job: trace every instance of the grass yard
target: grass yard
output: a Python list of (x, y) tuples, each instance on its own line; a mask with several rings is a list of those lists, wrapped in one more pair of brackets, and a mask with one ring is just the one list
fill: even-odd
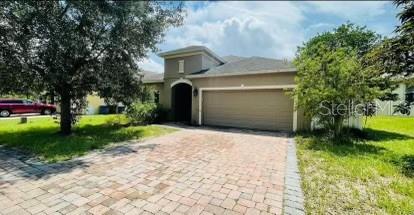
[(156, 126), (132, 126), (128, 127), (120, 125), (115, 125), (115, 121), (125, 125), (126, 119), (121, 115), (117, 116), (113, 115), (98, 115), (94, 116), (85, 116), (81, 118), (80, 122), (73, 130), (72, 136), (64, 137), (58, 134), (59, 129), (59, 125), (53, 118), (36, 118), (28, 119), (28, 124), (20, 124), (19, 119), (13, 120), (0, 120), (0, 144), (19, 149), (26, 152), (31, 153), (49, 162), (54, 162), (66, 160), (86, 154), (89, 151), (102, 148), (110, 144), (122, 141), (157, 136), (169, 133), (175, 131), (174, 129)]
[(366, 131), (366, 138), (362, 140), (354, 140), (349, 144), (334, 145), (325, 139), (314, 135), (297, 135), (299, 161), (302, 180), (302, 185), (305, 195), (305, 206), (308, 214), (414, 214), (414, 117), (375, 117), (368, 120)]

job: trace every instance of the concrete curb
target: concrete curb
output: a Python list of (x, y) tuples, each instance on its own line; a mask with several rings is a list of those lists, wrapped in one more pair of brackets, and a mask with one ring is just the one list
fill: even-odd
[(286, 162), (284, 190), (283, 205), (283, 214), (290, 215), (298, 215), (305, 214), (304, 203), (304, 197), (303, 192), (301, 188), (301, 180), (300, 173), (298, 168), (298, 164), (296, 152), (296, 144), (293, 138), (291, 138), (288, 143), (287, 155)]

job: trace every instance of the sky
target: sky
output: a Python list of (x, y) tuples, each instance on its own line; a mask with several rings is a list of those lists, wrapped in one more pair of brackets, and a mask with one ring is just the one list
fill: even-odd
[[(219, 1), (213, 2), (185, 2), (186, 15), (182, 26), (168, 29), (165, 34), (165, 38), (158, 46), (161, 52), (181, 48), (192, 45), (204, 45), (220, 56), (234, 55), (247, 57), (254, 56), (259, 56), (280, 59), (293, 59), (298, 46), (320, 33), (331, 30), (344, 23), (349, 22), (366, 27), (384, 36), (392, 36), (395, 28), (399, 23), (396, 17), (398, 11), (392, 3), (387, 1), (299, 1), (289, 2), (285, 1), (265, 2), (242, 1), (238, 2)], [(149, 53), (147, 58), (139, 63), (142, 69), (158, 72), (163, 72), (163, 60), (154, 53)]]

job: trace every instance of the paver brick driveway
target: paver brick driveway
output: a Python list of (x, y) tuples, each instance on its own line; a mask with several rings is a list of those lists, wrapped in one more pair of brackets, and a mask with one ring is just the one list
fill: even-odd
[(229, 132), (198, 129), (183, 129), (172, 134), (140, 142), (119, 146), (100, 152), (95, 152), (83, 157), (61, 164), (45, 164), (27, 161), (23, 162), (10, 155), (0, 154), (0, 214), (7, 214), (240, 214), (281, 214), (282, 210), (286, 152), (288, 139), (282, 135), (265, 135), (261, 133)]

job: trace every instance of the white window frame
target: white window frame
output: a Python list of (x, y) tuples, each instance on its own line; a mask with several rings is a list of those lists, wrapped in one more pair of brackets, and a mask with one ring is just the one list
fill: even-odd
[(184, 73), (184, 60), (179, 60), (178, 63), (178, 73)]

